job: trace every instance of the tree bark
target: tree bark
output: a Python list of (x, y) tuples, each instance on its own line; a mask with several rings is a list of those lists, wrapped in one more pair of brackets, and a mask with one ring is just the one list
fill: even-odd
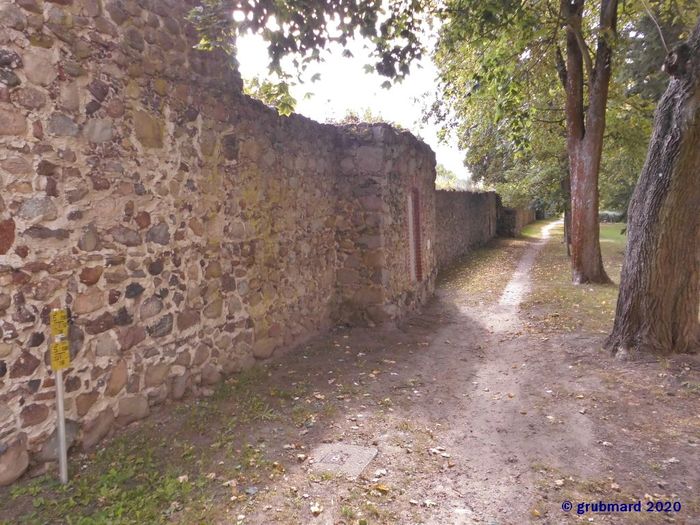
[(565, 242), (567, 256), (571, 257), (571, 241), (570, 237), (571, 225), (571, 187), (569, 171), (567, 166), (566, 175), (561, 179), (560, 183), (565, 202), (564, 207), (564, 244)]
[[(611, 71), (612, 50), (610, 41), (616, 30), (618, 0), (601, 0), (600, 16), (595, 63), (591, 59), (583, 37), (582, 19), (585, 0), (561, 0), (561, 12), (567, 27), (566, 88), (567, 145), (569, 159), (571, 186), (571, 256), (573, 280), (575, 284), (590, 283), (606, 283), (611, 282), (604, 270), (600, 251), (598, 209), (599, 205), (598, 176), (601, 162), (607, 100)], [(588, 109), (584, 104), (584, 64), (588, 73)]]
[(700, 336), (699, 310), (700, 300), (700, 19), (697, 24), (688, 42), (677, 47), (666, 59), (665, 70), (673, 77), (656, 110), (654, 127), (645, 163), (628, 208), (627, 244), (613, 329), (605, 345), (614, 353), (626, 354), (647, 351), (658, 353), (697, 352)]

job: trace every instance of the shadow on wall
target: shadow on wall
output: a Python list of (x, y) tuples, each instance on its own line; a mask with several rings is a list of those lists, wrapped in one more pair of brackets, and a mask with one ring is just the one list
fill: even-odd
[(524, 226), (535, 220), (535, 211), (528, 208), (504, 208), (498, 195), (494, 192), (485, 192), (451, 191), (440, 190), (435, 192), (436, 234), (436, 254), (438, 268), (443, 269), (475, 247), (482, 245), (496, 236), (511, 237), (518, 236)]

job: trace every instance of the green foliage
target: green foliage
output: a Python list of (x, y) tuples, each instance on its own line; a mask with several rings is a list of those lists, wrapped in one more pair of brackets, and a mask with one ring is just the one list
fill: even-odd
[(425, 22), (425, 4), (418, 0), (371, 0), (359, 2), (352, 0), (310, 0), (302, 2), (291, 0), (204, 0), (201, 5), (193, 9), (189, 17), (202, 35), (201, 48), (220, 48), (230, 52), (238, 35), (249, 33), (260, 34), (268, 44), (271, 71), (285, 77), (282, 61), (285, 57), (292, 57), (292, 67), (298, 72), (305, 70), (309, 63), (322, 60), (321, 51), (333, 44), (346, 45), (352, 37), (361, 36), (370, 43), (374, 67), (379, 74), (392, 78), (403, 78), (409, 73), (409, 63), (422, 56), (423, 49), (419, 39), (419, 29)]
[(459, 179), (455, 173), (441, 164), (437, 164), (436, 169), (435, 187), (439, 190), (465, 191), (470, 189), (469, 181)]
[(276, 109), (279, 114), (287, 116), (294, 112), (296, 107), (297, 101), (290, 93), (290, 84), (284, 81), (274, 82), (267, 80), (262, 80), (256, 77), (246, 83), (244, 87), (244, 93), (263, 102), (263, 103)]
[(560, 189), (560, 179), (566, 175), (565, 132), (563, 106), (563, 90), (552, 61), (557, 41), (551, 29), (556, 28), (556, 10), (552, 10), (553, 2), (488, 1), (480, 2), (462, 0), (449, 3), (446, 20), (441, 30), (434, 58), (440, 73), (441, 89), (427, 116), (443, 123), (443, 134), (455, 134), (462, 149), (466, 150), (465, 161), (474, 179), (499, 192), (507, 206), (535, 204), (559, 210), (563, 200)]
[(407, 128), (396, 122), (386, 119), (379, 113), (377, 113), (370, 108), (366, 107), (360, 111), (348, 110), (344, 116), (340, 119), (330, 118), (326, 119), (326, 123), (338, 125), (376, 124), (387, 124), (400, 131), (407, 131)]
[[(475, 179), (498, 191), (509, 205), (531, 203), (551, 211), (561, 211), (566, 202), (560, 184), (568, 171), (563, 85), (557, 67), (557, 51), (565, 48), (565, 30), (560, 27), (558, 0), (523, 1), (497, 0), (455, 0), (448, 3), (446, 17), (434, 55), (440, 73), (441, 89), (428, 113), (429, 117), (442, 122), (444, 135), (455, 133), (462, 148), (467, 151), (465, 160)], [(643, 163), (651, 129), (653, 108), (669, 80), (660, 70), (665, 54), (656, 26), (641, 3), (627, 3), (620, 8), (620, 35), (614, 42), (615, 58), (613, 67), (616, 74), (611, 83), (600, 180), (601, 205), (613, 209), (625, 210)], [(660, 23), (669, 46), (680, 39), (697, 17), (700, 5), (692, 0), (666, 2), (651, 0), (649, 6)], [(594, 49), (599, 2), (589, 1), (584, 20), (584, 37)]]
[(117, 438), (109, 448), (100, 450), (92, 460), (89, 470), (76, 475), (67, 486), (60, 485), (56, 480), (45, 477), (38, 478), (27, 485), (14, 488), (11, 493), (13, 500), (31, 495), (34, 512), (23, 517), (22, 523), (47, 523), (49, 519), (58, 521), (59, 517), (69, 524), (82, 525), (143, 523), (167, 523), (172, 502), (188, 500), (195, 487), (191, 482), (178, 480), (178, 474), (170, 469), (163, 471), (158, 468), (160, 462), (156, 457), (156, 451), (148, 439), (142, 436), (131, 435)]

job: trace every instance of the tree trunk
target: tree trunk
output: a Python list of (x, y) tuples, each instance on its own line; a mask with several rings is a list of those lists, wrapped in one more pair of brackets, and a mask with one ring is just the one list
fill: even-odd
[(567, 165), (566, 175), (561, 179), (560, 183), (564, 199), (564, 244), (565, 242), (567, 256), (571, 257), (571, 234), (570, 236), (571, 228), (571, 185), (570, 176)]
[[(599, 207), (598, 176), (602, 150), (602, 135), (598, 138), (589, 134), (584, 140), (573, 146), (571, 178), (571, 257), (573, 281), (576, 284), (591, 283), (609, 283), (610, 280), (605, 271), (603, 265), (599, 239)], [(597, 145), (593, 140), (599, 141)]]
[(699, 314), (700, 298), (700, 19), (688, 42), (679, 46), (666, 58), (665, 70), (673, 77), (657, 108), (647, 158), (628, 208), (627, 244), (613, 330), (605, 345), (615, 353), (625, 354), (646, 351), (661, 353), (698, 351), (700, 332)]
[[(600, 166), (605, 125), (605, 117), (611, 71), (612, 50), (610, 40), (616, 29), (618, 0), (601, 0), (600, 17), (595, 62), (591, 58), (583, 34), (582, 20), (585, 0), (561, 0), (560, 7), (567, 31), (566, 62), (566, 90), (567, 142), (571, 182), (571, 255), (573, 282), (577, 284), (592, 282), (605, 283), (611, 282), (603, 268), (599, 239), (598, 202), (598, 175)], [(588, 109), (584, 104), (584, 64), (588, 75)]]

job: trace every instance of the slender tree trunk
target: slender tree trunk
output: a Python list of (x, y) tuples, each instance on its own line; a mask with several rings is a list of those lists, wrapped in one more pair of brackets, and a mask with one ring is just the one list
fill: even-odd
[[(567, 30), (566, 65), (566, 98), (567, 138), (571, 183), (571, 255), (573, 282), (577, 284), (592, 282), (605, 283), (611, 282), (603, 268), (599, 239), (598, 202), (598, 175), (601, 161), (608, 90), (611, 74), (611, 61), (612, 51), (610, 39), (616, 30), (618, 0), (601, 0), (599, 31), (594, 63), (585, 42), (582, 21), (585, 0), (561, 0), (561, 10)], [(588, 76), (588, 109), (584, 104), (584, 65)]]
[(700, 304), (700, 19), (687, 43), (678, 46), (666, 59), (665, 68), (672, 78), (658, 106), (646, 161), (628, 208), (627, 244), (613, 330), (605, 345), (614, 352), (623, 354), (645, 351), (661, 353), (699, 351), (700, 326), (698, 317)]

